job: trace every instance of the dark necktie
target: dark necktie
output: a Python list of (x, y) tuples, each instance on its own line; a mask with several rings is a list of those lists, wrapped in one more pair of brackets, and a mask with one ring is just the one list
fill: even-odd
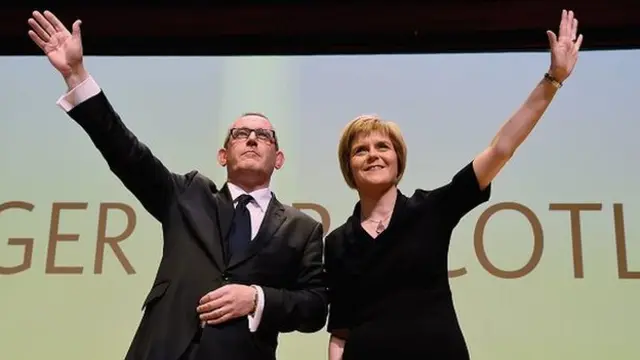
[(253, 199), (250, 195), (244, 194), (235, 199), (237, 203), (235, 208), (231, 232), (229, 238), (229, 246), (230, 258), (235, 255), (241, 254), (247, 247), (251, 240), (251, 220), (250, 213), (246, 206)]

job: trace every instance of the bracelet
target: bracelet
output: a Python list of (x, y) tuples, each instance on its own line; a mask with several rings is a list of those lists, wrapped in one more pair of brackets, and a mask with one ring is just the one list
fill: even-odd
[(562, 83), (557, 80), (551, 75), (548, 72), (544, 74), (544, 79), (550, 82), (552, 85), (558, 89), (562, 87), (563, 85)]

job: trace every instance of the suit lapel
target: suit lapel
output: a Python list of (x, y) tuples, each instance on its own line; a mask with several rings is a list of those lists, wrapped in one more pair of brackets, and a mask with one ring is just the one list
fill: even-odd
[(273, 196), (270, 202), (259, 230), (254, 240), (253, 239), (245, 252), (232, 257), (229, 264), (229, 268), (237, 266), (255, 256), (263, 247), (269, 243), (275, 233), (283, 223), (286, 218), (284, 214), (284, 206)]
[(233, 200), (227, 185), (226, 182), (218, 194), (217, 199), (218, 197), (218, 219), (219, 239), (219, 243), (222, 244), (224, 256), (229, 253), (228, 244), (228, 238), (231, 228), (233, 220), (234, 212)]
[(185, 219), (204, 248), (219, 270), (223, 270), (225, 264), (223, 256), (223, 251), (219, 228), (216, 224), (216, 220), (221, 221), (225, 212), (221, 205), (224, 201), (222, 191), (217, 192), (214, 184), (209, 181), (209, 187), (206, 188), (194, 186), (189, 189), (187, 193), (180, 197), (179, 203)]

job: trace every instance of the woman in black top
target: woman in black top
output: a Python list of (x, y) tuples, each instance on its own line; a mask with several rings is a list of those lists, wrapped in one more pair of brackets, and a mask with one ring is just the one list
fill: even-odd
[(326, 237), (325, 261), (331, 300), (328, 330), (331, 334), (329, 360), (412, 359), (467, 360), (469, 355), (455, 312), (448, 280), (447, 260), (451, 233), (463, 216), (489, 198), (491, 182), (539, 120), (563, 82), (572, 72), (583, 37), (577, 35), (577, 21), (572, 12), (563, 11), (558, 36), (548, 31), (551, 50), (551, 67), (523, 105), (500, 130), (491, 145), (457, 173), (448, 184), (431, 191), (417, 190), (410, 196), (405, 196), (396, 187), (404, 172), (406, 163), (406, 146), (396, 125), (371, 116), (362, 116), (349, 123), (340, 139), (339, 156), (342, 172), (348, 185), (357, 190), (360, 198), (350, 218)]

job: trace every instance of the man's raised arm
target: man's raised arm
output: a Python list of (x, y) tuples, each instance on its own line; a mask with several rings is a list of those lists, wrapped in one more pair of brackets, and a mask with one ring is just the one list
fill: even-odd
[(79, 19), (73, 24), (72, 33), (50, 12), (41, 13), (36, 11), (28, 21), (31, 28), (28, 35), (45, 53), (53, 66), (61, 73), (69, 88), (67, 93), (59, 99), (58, 104), (64, 110), (83, 128), (102, 155), (113, 172), (155, 218), (161, 222), (177, 188), (183, 186), (183, 177), (171, 173), (165, 167), (152, 153), (123, 123), (108, 101), (104, 93), (84, 68)]

